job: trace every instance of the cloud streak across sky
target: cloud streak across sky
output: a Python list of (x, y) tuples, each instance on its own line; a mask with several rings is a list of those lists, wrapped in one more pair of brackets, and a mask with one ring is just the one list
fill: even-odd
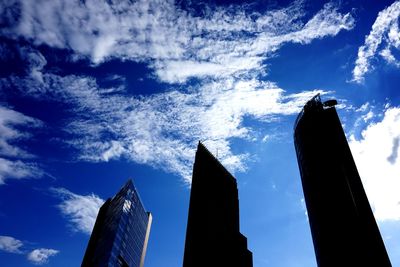
[[(185, 181), (190, 182), (191, 167), (196, 143), (201, 140), (213, 151), (218, 150), (220, 160), (232, 171), (245, 170), (248, 154), (234, 154), (231, 150), (231, 138), (253, 139), (253, 129), (243, 126), (244, 117), (266, 121), (276, 116), (296, 114), (309, 98), (324, 90), (311, 90), (296, 94), (288, 94), (274, 83), (258, 79), (266, 74), (265, 63), (285, 43), (307, 44), (313, 40), (336, 35), (342, 30), (351, 30), (354, 26), (354, 20), (349, 13), (341, 14), (336, 5), (329, 3), (306, 21), (302, 1), (295, 1), (290, 6), (261, 13), (248, 11), (245, 6), (206, 9), (201, 17), (183, 10), (172, 1), (137, 1), (133, 3), (127, 1), (91, 2), (59, 1), (47, 2), (43, 10), (37, 3), (13, 1), (3, 5), (2, 10), (8, 14), (9, 27), (4, 27), (0, 33), (11, 38), (24, 38), (37, 45), (44, 44), (52, 47), (72, 50), (74, 59), (89, 58), (95, 65), (113, 58), (144, 63), (152, 69), (159, 80), (178, 85), (167, 91), (147, 96), (129, 96), (120, 92), (128, 88), (101, 88), (94, 77), (78, 75), (62, 76), (44, 71), (46, 60), (40, 52), (33, 49), (21, 49), (29, 68), (25, 77), (13, 76), (3, 81), (3, 87), (15, 86), (24, 94), (66, 102), (73, 106), (74, 115), (63, 129), (73, 137), (64, 141), (78, 149), (78, 159), (93, 161), (104, 161), (124, 157), (135, 162), (146, 164), (180, 175)], [(186, 83), (190, 78), (203, 79), (196, 83)]]
[[(38, 120), (18, 112), (6, 107), (0, 106), (0, 185), (4, 183), (6, 179), (19, 179), (27, 177), (42, 177), (44, 172), (33, 163), (29, 161), (29, 159), (35, 157), (27, 151), (23, 149), (15, 143), (20, 140), (27, 139), (30, 135), (26, 128), (32, 128), (40, 126), (41, 122)], [(21, 127), (26, 129), (24, 131)]]
[(42, 44), (61, 49), (70, 49), (78, 57), (88, 57), (94, 65), (113, 58), (141, 62), (147, 62), (154, 70), (160, 80), (172, 83), (183, 82), (192, 77), (222, 77), (248, 75), (250, 71), (263, 71), (263, 62), (285, 43), (295, 43), (306, 44), (315, 39), (336, 35), (342, 30), (351, 30), (354, 26), (354, 18), (349, 14), (338, 13), (338, 7), (331, 3), (327, 4), (308, 21), (303, 22), (303, 17), (307, 14), (302, 10), (303, 1), (295, 1), (289, 7), (260, 13), (246, 10), (245, 6), (238, 6), (226, 9), (219, 8), (209, 9), (200, 17), (183, 10), (172, 1), (145, 0), (139, 1), (73, 1), (58, 0), (37, 2), (25, 1), (13, 1), (1, 4), (2, 14), (7, 14), (4, 28), (0, 31), (3, 35), (15, 38), (22, 37), (38, 45)]
[[(194, 157), (196, 144), (200, 139), (213, 151), (218, 150), (220, 160), (232, 171), (243, 171), (246, 167), (246, 154), (232, 154), (229, 138), (240, 138), (249, 140), (255, 138), (251, 128), (243, 126), (244, 116), (263, 121), (269, 121), (276, 116), (296, 114), (307, 100), (318, 93), (325, 94), (321, 89), (292, 94), (288, 94), (272, 82), (262, 82), (256, 79), (238, 81), (234, 79), (220, 79), (193, 86), (184, 91), (174, 90), (145, 97), (134, 97), (121, 94), (121, 88), (100, 88), (94, 78), (70, 75), (62, 77), (52, 74), (43, 74), (43, 83), (30, 77), (14, 80), (14, 85), (21, 91), (40, 98), (42, 92), (46, 92), (48, 97), (52, 95), (56, 101), (64, 101), (71, 104), (74, 115), (64, 130), (70, 134), (71, 138), (65, 141), (78, 149), (79, 159), (91, 161), (108, 161), (122, 156), (137, 163), (147, 164), (179, 175), (190, 183), (192, 161)], [(56, 91), (52, 88), (63, 88)]]
[(360, 83), (364, 81), (365, 75), (374, 69), (373, 63), (377, 58), (381, 58), (386, 62), (397, 67), (400, 67), (400, 61), (393, 54), (392, 50), (398, 51), (400, 48), (399, 28), (400, 6), (400, 1), (397, 1), (379, 13), (374, 23), (370, 32), (365, 39), (365, 43), (358, 50), (358, 54), (353, 71), (353, 81)]
[(64, 188), (52, 188), (51, 191), (62, 201), (57, 207), (66, 218), (70, 221), (70, 225), (71, 229), (75, 232), (81, 232), (90, 235), (94, 226), (97, 216), (99, 210), (101, 206), (105, 201), (93, 194), (84, 196), (73, 193), (68, 190)]
[[(260, 155), (251, 155), (246, 146), (250, 142), (262, 144), (267, 148), (277, 130), (275, 122), (293, 119), (307, 101), (317, 93), (327, 96), (334, 95), (336, 62), (324, 61), (324, 68), (317, 69), (320, 53), (329, 53), (349, 37), (332, 39), (344, 31), (359, 32), (351, 12), (342, 12), (339, 4), (328, 3), (310, 13), (305, 8), (312, 2), (295, 1), (284, 7), (275, 7), (257, 11), (247, 5), (218, 6), (210, 4), (201, 4), (193, 8), (172, 0), (102, 1), (39, 0), (35, 1), (10, 0), (0, 2), (0, 38), (6, 41), (0, 45), (0, 59), (6, 62), (17, 62), (23, 70), (7, 72), (0, 80), (0, 185), (8, 180), (43, 176), (45, 166), (57, 173), (57, 166), (64, 166), (50, 189), (59, 203), (51, 209), (61, 214), (67, 222), (68, 232), (91, 233), (98, 211), (104, 200), (94, 194), (78, 194), (61, 187), (62, 179), (67, 177), (69, 183), (90, 187), (89, 192), (98, 191), (97, 185), (86, 184), (90, 179), (72, 179), (61, 160), (80, 162), (103, 162), (118, 160), (143, 164), (174, 174), (190, 185), (193, 160), (197, 142), (202, 141), (231, 172), (245, 171), (253, 159)], [(350, 132), (350, 145), (376, 218), (380, 221), (400, 220), (399, 198), (394, 190), (398, 187), (400, 134), (397, 129), (399, 124), (399, 107), (388, 107), (379, 118), (377, 112), (366, 105), (358, 111), (351, 108), (351, 101), (364, 101), (357, 97), (350, 99), (344, 112), (355, 112), (355, 124), (347, 123), (346, 128), (365, 128), (360, 137)], [(361, 82), (380, 59), (395, 66), (400, 66), (396, 53), (399, 47), (398, 19), (400, 11), (399, 0), (380, 12), (370, 32), (359, 49), (352, 75), (355, 82)], [(44, 264), (60, 252), (49, 248), (27, 248), (27, 242), (18, 240), (10, 236), (1, 236), (0, 251), (23, 254), (32, 264)], [(296, 55), (298, 46), (305, 45), (315, 41), (318, 52), (307, 58), (315, 61), (301, 69), (308, 61)], [(280, 48), (288, 48), (277, 67), (284, 77), (269, 78), (269, 67), (281, 52)], [(320, 75), (308, 83), (291, 74), (292, 68), (303, 75)], [(34, 137), (39, 128), (48, 139), (38, 141), (45, 152), (41, 154)], [(287, 77), (297, 79), (286, 88), (279, 81)], [(43, 111), (27, 113), (30, 108), (39, 106), (43, 102)], [(18, 109), (19, 99), (34, 104)], [(313, 87), (308, 84), (329, 84), (330, 88)], [(342, 97), (351, 94), (343, 93), (348, 87), (336, 93)], [(107, 171), (113, 172), (113, 164), (107, 164)], [(286, 162), (280, 158), (275, 160), (285, 166)], [(322, 39), (331, 39), (332, 42), (316, 42)], [(102, 164), (86, 164), (96, 168)], [(327, 76), (328, 83), (319, 83)], [(58, 260), (68, 253), (58, 254)], [(262, 179), (269, 179), (270, 172)], [(153, 187), (152, 180), (145, 180)]]

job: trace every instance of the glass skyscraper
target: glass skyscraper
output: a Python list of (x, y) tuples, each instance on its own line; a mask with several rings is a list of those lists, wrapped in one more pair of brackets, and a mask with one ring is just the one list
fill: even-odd
[(239, 232), (239, 205), (238, 192), (236, 180), (208, 150), (200, 143), (199, 143), (195, 158), (191, 190), (185, 247), (183, 267), (252, 267), (252, 254), (247, 248), (247, 239)]
[(294, 132), (294, 140), (311, 230), (317, 262), (319, 267), (356, 266), (372, 266), (387, 267), (391, 265), (382, 239), (367, 198), (337, 113), (335, 108), (336, 100), (332, 100), (322, 103), (318, 94), (306, 104), (296, 120)]
[(107, 200), (100, 209), (96, 221), (81, 267), (143, 267), (152, 219), (151, 214), (145, 210), (137, 192), (131, 180), (129, 180), (114, 197)]

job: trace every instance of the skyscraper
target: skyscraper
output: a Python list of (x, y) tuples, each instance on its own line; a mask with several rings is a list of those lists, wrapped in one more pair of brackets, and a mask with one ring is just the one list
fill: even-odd
[(100, 209), (96, 221), (91, 237), (89, 241), (81, 267), (143, 267), (152, 219), (151, 214), (145, 210), (137, 192), (131, 180), (129, 180), (114, 197), (107, 200)]
[(237, 185), (236, 180), (206, 148), (200, 142), (195, 157), (191, 190), (185, 247), (183, 267), (221, 267), (225, 266), (234, 267), (252, 267), (252, 254), (247, 248), (247, 239), (239, 231), (239, 205)]
[(318, 94), (306, 104), (296, 120), (294, 132), (294, 140), (301, 177), (317, 262), (319, 267), (334, 266), (377, 266), (384, 267), (391, 266), (387, 253), (371, 209), (338, 116), (335, 107), (336, 101), (332, 100), (322, 103)]

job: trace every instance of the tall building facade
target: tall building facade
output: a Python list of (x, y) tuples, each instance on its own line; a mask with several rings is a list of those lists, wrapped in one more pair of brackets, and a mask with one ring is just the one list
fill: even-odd
[(235, 267), (252, 267), (252, 254), (247, 248), (247, 239), (239, 232), (239, 205), (237, 185), (236, 180), (206, 148), (200, 142), (195, 157), (191, 190), (185, 246), (183, 267), (220, 267), (224, 266)]
[(366, 195), (348, 144), (335, 108), (336, 101), (332, 100), (322, 103), (318, 94), (306, 104), (296, 120), (294, 132), (294, 140), (311, 230), (317, 262), (319, 267), (336, 266), (377, 266), (384, 267), (391, 266), (386, 250)]
[(131, 180), (129, 180), (113, 198), (109, 198), (102, 206), (99, 211), (82, 263), (81, 267), (143, 267), (152, 219), (151, 214), (145, 210), (137, 192)]

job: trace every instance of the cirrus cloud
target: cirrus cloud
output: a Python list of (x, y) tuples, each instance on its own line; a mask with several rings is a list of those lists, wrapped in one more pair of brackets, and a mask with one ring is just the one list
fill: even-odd
[(14, 0), (0, 4), (0, 13), (5, 27), (0, 30), (0, 34), (9, 38), (24, 38), (37, 45), (44, 44), (53, 47), (73, 51), (77, 58), (84, 57), (89, 58), (93, 64), (99, 64), (107, 60), (114, 58), (139, 62), (145, 62), (151, 66), (160, 80), (171, 83), (181, 83), (192, 77), (222, 77), (247, 75), (249, 71), (264, 71), (263, 62), (285, 43), (295, 43), (306, 44), (315, 39), (337, 35), (340, 31), (353, 29), (355, 22), (350, 13), (341, 14), (337, 5), (328, 3), (308, 21), (302, 21), (307, 13), (302, 9), (304, 1), (294, 1), (289, 7), (267, 11), (261, 13), (247, 10), (245, 6), (238, 5), (225, 9), (211, 6), (203, 12), (202, 16), (183, 9), (173, 0), (163, 1), (156, 0), (122, 1), (76, 1), (58, 0), (22, 1)]
[(360, 83), (364, 80), (365, 75), (374, 68), (372, 62), (379, 56), (387, 62), (400, 68), (400, 61), (393, 56), (392, 49), (399, 50), (400, 48), (399, 28), (400, 6), (400, 1), (397, 1), (379, 13), (375, 21), (369, 34), (365, 39), (365, 43), (358, 50), (358, 54), (353, 71), (353, 81)]
[(44, 172), (34, 163), (29, 161), (29, 158), (35, 157), (18, 145), (17, 142), (30, 136), (27, 131), (22, 128), (28, 128), (37, 127), (41, 125), (40, 121), (4, 106), (0, 106), (0, 185), (5, 183), (5, 179), (18, 179), (30, 177), (40, 177), (44, 175)]
[(68, 190), (64, 188), (52, 188), (51, 191), (57, 195), (62, 201), (58, 206), (58, 208), (61, 212), (70, 221), (70, 225), (73, 231), (77, 231), (82, 232), (86, 234), (91, 234), (95, 222), (97, 217), (98, 212), (101, 206), (105, 201), (93, 194), (84, 196), (73, 193)]
[(263, 82), (256, 79), (238, 80), (231, 78), (214, 80), (190, 87), (185, 90), (173, 90), (144, 97), (127, 96), (118, 89), (99, 87), (95, 79), (88, 77), (71, 75), (62, 77), (57, 75), (44, 73), (43, 83), (31, 77), (13, 80), (15, 88), (33, 96), (42, 97), (42, 93), (46, 91), (46, 97), (51, 97), (57, 101), (64, 101), (70, 104), (74, 115), (64, 129), (70, 136), (64, 141), (77, 149), (79, 159), (90, 161), (108, 161), (122, 156), (137, 163), (145, 164), (177, 174), (189, 183), (191, 179), (191, 167), (197, 142), (201, 139), (211, 151), (219, 150), (219, 159), (232, 172), (245, 170), (248, 154), (234, 154), (231, 150), (230, 138), (238, 138), (249, 140), (255, 138), (252, 127), (242, 125), (245, 117), (266, 122), (272, 121), (276, 117), (296, 114), (308, 99), (318, 93), (327, 94), (322, 90), (313, 90), (292, 94), (287, 94), (273, 82)]
[[(220, 160), (232, 172), (246, 170), (246, 161), (252, 156), (245, 153), (234, 154), (231, 149), (231, 139), (236, 138), (251, 140), (256, 139), (252, 128), (244, 125), (245, 118), (268, 122), (280, 116), (296, 114), (307, 100), (317, 93), (327, 93), (319, 89), (290, 94), (272, 82), (259, 79), (265, 72), (265, 61), (274, 55), (279, 48), (286, 43), (306, 44), (316, 39), (337, 35), (341, 30), (351, 30), (354, 26), (354, 20), (350, 13), (341, 14), (337, 5), (329, 3), (306, 20), (302, 1), (295, 1), (287, 7), (263, 12), (250, 12), (243, 6), (233, 6), (227, 9), (211, 7), (200, 16), (184, 10), (176, 5), (174, 1), (98, 2), (52, 1), (41, 10), (36, 3), (16, 1), (4, 9), (10, 14), (19, 13), (18, 20), (0, 32), (9, 38), (24, 38), (37, 45), (42, 44), (71, 51), (76, 57), (87, 57), (95, 64), (114, 58), (144, 63), (152, 68), (158, 79), (170, 83), (185, 83), (185, 86), (175, 86), (164, 92), (145, 96), (132, 96), (124, 93), (126, 88), (100, 88), (95, 78), (79, 75), (58, 75), (45, 70), (46, 59), (37, 51), (26, 50), (27, 62), (33, 61), (26, 76), (11, 76), (2, 80), (0, 87), (6, 88), (13, 87), (26, 95), (69, 103), (73, 115), (64, 126), (64, 131), (70, 135), (63, 140), (77, 149), (78, 159), (92, 161), (106, 161), (123, 157), (138, 163), (145, 164), (177, 174), (189, 183), (191, 179), (191, 167), (197, 142), (201, 139), (212, 152), (218, 150)], [(190, 78), (199, 79), (194, 83), (187, 83)]]

